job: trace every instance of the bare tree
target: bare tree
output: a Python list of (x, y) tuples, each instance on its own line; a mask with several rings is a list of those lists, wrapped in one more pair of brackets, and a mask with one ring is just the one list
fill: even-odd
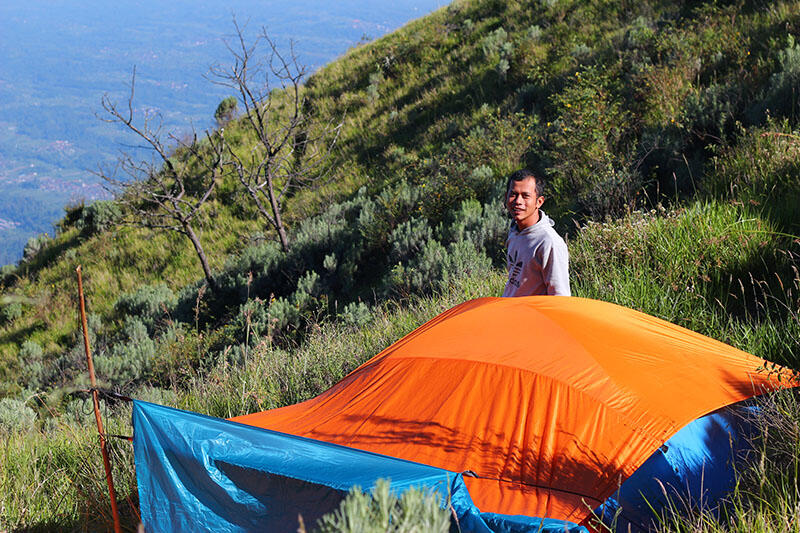
[(223, 136), (217, 132), (206, 132), (204, 138), (199, 141), (194, 131), (188, 140), (180, 140), (173, 134), (163, 135), (161, 115), (146, 112), (140, 124), (135, 122), (134, 116), (135, 68), (130, 85), (130, 94), (126, 105), (123, 109), (106, 94), (102, 99), (102, 105), (109, 117), (102, 120), (120, 125), (137, 136), (151, 155), (150, 160), (140, 160), (129, 152), (122, 152), (115, 168), (110, 172), (101, 169), (98, 174), (128, 207), (130, 216), (123, 222), (148, 228), (174, 231), (184, 235), (191, 241), (202, 267), (206, 281), (213, 290), (215, 284), (205, 251), (194, 227), (195, 220), (201, 208), (211, 195), (223, 170), (227, 151)]
[[(305, 97), (303, 81), (308, 69), (300, 64), (291, 43), (287, 55), (282, 54), (264, 28), (252, 44), (246, 42), (243, 31), (234, 18), (235, 35), (234, 44), (226, 43), (235, 61), (229, 66), (212, 66), (209, 78), (213, 83), (234, 89), (243, 108), (243, 122), (256, 139), (252, 146), (237, 150), (229, 149), (229, 163), (260, 214), (277, 233), (283, 250), (288, 252), (289, 242), (283, 218), (285, 202), (293, 189), (307, 186), (324, 175), (324, 164), (331, 154), (343, 121), (320, 122)], [(265, 47), (267, 53), (262, 57), (259, 49)]]

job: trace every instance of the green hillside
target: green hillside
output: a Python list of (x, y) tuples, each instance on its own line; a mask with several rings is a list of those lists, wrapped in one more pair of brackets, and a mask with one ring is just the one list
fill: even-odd
[[(500, 294), (504, 282), (503, 244), (508, 225), (501, 202), (507, 174), (525, 165), (549, 176), (545, 208), (569, 242), (573, 293), (635, 308), (729, 343), (778, 364), (800, 369), (800, 80), (800, 2), (624, 2), (617, 0), (539, 0), (531, 2), (458, 1), (375, 42), (356, 48), (305, 80), (305, 111), (320, 124), (343, 122), (329, 165), (313, 169), (314, 185), (293, 190), (284, 210), (290, 245), (286, 252), (230, 171), (223, 172), (194, 224), (212, 269), (214, 288), (207, 284), (190, 240), (178, 233), (128, 225), (147, 204), (123, 195), (116, 201), (68, 207), (56, 236), (31, 240), (21, 263), (3, 269), (0, 284), (0, 432), (5, 456), (0, 456), (0, 530), (104, 528), (107, 518), (90, 419), (85, 412), (86, 365), (78, 325), (75, 267), (82, 264), (97, 372), (104, 388), (223, 417), (294, 403), (323, 391), (364, 360), (438, 312), (467, 298)], [(754, 490), (737, 496), (738, 509), (778, 529), (798, 500), (791, 471), (775, 465), (796, 460), (797, 414), (790, 397), (771, 423), (786, 425), (788, 440), (767, 445)], [(242, 115), (218, 133), (240, 157), (253, 153), (255, 138)], [(196, 156), (212, 149), (201, 141), (170, 155), (178, 170), (201, 168)], [(117, 448), (123, 494), (133, 494), (130, 451), (123, 442)], [(699, 530), (742, 529), (748, 522), (740, 515), (721, 525), (701, 516)], [(118, 433), (127, 433), (125, 407), (109, 407), (109, 423)], [(288, 117), (286, 93), (273, 93), (279, 120)], [(208, 175), (197, 170), (188, 190), (195, 195)]]

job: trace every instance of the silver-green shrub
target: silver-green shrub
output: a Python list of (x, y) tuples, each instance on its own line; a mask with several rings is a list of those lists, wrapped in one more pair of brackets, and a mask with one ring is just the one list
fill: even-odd
[(32, 260), (35, 256), (43, 250), (52, 239), (47, 233), (43, 233), (30, 238), (25, 245), (23, 251), (23, 256), (24, 260), (28, 261)]
[(98, 200), (87, 206), (82, 207), (80, 216), (74, 225), (84, 234), (91, 235), (111, 229), (122, 216), (122, 211), (119, 203), (112, 200)]
[(247, 338), (251, 344), (260, 336), (268, 331), (270, 323), (269, 303), (259, 298), (253, 298), (241, 305), (237, 314), (232, 323), (237, 333), (237, 338), (244, 340)]
[(800, 102), (800, 95), (798, 95), (798, 86), (800, 86), (800, 45), (790, 33), (787, 37), (787, 46), (778, 53), (779, 70), (772, 74), (761, 98), (752, 105), (749, 114), (752, 121), (759, 122), (769, 115), (789, 118), (795, 125), (798, 117), (798, 102)]
[(316, 531), (320, 533), (446, 533), (450, 527), (450, 510), (441, 507), (441, 497), (436, 494), (417, 489), (406, 490), (399, 498), (391, 489), (389, 480), (378, 480), (372, 494), (363, 492), (357, 487), (351, 490), (347, 497), (341, 502), (339, 509), (322, 517), (318, 522)]
[(360, 327), (368, 323), (372, 318), (372, 313), (367, 305), (362, 302), (352, 302), (347, 304), (339, 314), (340, 319), (345, 323), (353, 326)]
[(112, 347), (110, 351), (99, 353), (95, 358), (95, 367), (99, 375), (116, 384), (125, 384), (145, 379), (149, 376), (150, 366), (157, 352), (156, 342), (152, 339), (145, 324), (136, 317), (126, 317), (123, 329), (123, 339)]
[(91, 398), (73, 398), (64, 405), (62, 418), (69, 423), (75, 423), (84, 426), (88, 426), (95, 422), (93, 414), (93, 402)]
[(137, 317), (146, 325), (151, 326), (158, 319), (173, 309), (177, 302), (177, 298), (171, 289), (164, 282), (154, 285), (146, 285), (133, 292), (122, 294), (114, 304), (116, 312), (125, 317)]
[(419, 253), (425, 245), (433, 236), (433, 232), (425, 219), (417, 218), (413, 218), (400, 224), (392, 232), (389, 239), (391, 246), (391, 259), (395, 261), (402, 261)]
[(43, 360), (44, 352), (41, 346), (33, 340), (26, 340), (21, 345), (18, 359), (22, 367), (22, 380), (24, 385), (33, 389), (40, 389), (45, 383), (45, 369)]
[(17, 302), (10, 302), (0, 307), (0, 325), (7, 323), (11, 323), (22, 315), (23, 308), (21, 303)]
[(21, 400), (14, 398), (4, 398), (0, 400), (0, 433), (25, 432), (33, 428), (36, 418), (36, 413)]
[(487, 203), (482, 205), (476, 200), (471, 199), (462, 202), (457, 210), (452, 215), (452, 222), (448, 225), (441, 225), (438, 232), (441, 242), (452, 242), (469, 241), (479, 250), (484, 250), (491, 255), (502, 249), (505, 238), (508, 230), (509, 222), (500, 201)]
[(492, 263), (490, 258), (485, 254), (477, 249), (471, 241), (459, 241), (449, 245), (441, 267), (441, 277), (440, 284), (446, 284), (453, 280), (484, 275), (488, 275), (492, 269)]

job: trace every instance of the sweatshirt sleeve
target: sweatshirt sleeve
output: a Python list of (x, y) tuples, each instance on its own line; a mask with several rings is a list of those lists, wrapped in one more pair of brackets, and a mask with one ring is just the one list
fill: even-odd
[(549, 241), (546, 245), (541, 247), (542, 253), (541, 261), (543, 281), (546, 287), (548, 295), (552, 295), (571, 296), (568, 267), (568, 250), (566, 244), (560, 237)]

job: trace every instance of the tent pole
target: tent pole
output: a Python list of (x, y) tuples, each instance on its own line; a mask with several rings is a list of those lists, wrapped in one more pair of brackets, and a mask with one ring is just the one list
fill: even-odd
[(88, 327), (85, 309), (85, 303), (83, 290), (81, 265), (79, 265), (76, 270), (77, 275), (81, 318), (85, 352), (91, 381), (93, 405), (100, 441), (103, 460), (109, 492), (114, 525), (114, 533), (121, 533), (120, 522), (110, 462), (108, 454), (104, 430), (99, 408), (99, 402), (93, 361), (90, 349), (88, 333)]

